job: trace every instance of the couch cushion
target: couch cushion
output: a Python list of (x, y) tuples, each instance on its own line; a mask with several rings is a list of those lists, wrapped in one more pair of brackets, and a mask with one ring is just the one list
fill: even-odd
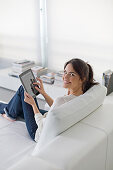
[(6, 120), (8, 119), (3, 119), (5, 118), (1, 115), (3, 114), (0, 114), (0, 129), (1, 129), (7, 126), (13, 122)]
[(7, 169), (10, 170), (33, 170), (31, 169), (36, 170), (63, 170), (61, 169), (60, 169), (56, 166), (51, 163), (48, 162), (39, 158), (31, 156), (26, 156), (26, 157), (17, 163), (16, 163), (11, 167)]
[[(107, 140), (107, 135), (102, 131), (88, 125), (82, 124), (80, 121), (79, 123), (70, 128), (66, 131), (58, 136), (54, 139), (47, 145), (41, 149), (35, 157), (42, 159), (46, 161), (55, 165), (64, 170), (105, 170), (106, 168), (106, 160)], [(39, 168), (37, 163), (37, 169)]]
[(25, 123), (20, 121), (11, 122), (5, 119), (1, 116), (0, 117), (0, 168), (1, 170), (5, 170), (9, 168), (11, 166), (16, 162), (23, 158), (25, 155), (30, 154), (31, 154), (36, 144), (37, 143), (32, 140), (31, 139), (27, 131), (27, 129)]
[(91, 88), (84, 94), (79, 96), (64, 104), (55, 109), (50, 110), (48, 113), (44, 127), (38, 143), (33, 153), (33, 155), (37, 154), (38, 150), (40, 149), (49, 142), (55, 137), (61, 133), (66, 130), (79, 121), (87, 116), (92, 112), (98, 108), (102, 103), (106, 95), (106, 89), (104, 86), (98, 85), (96, 85)]

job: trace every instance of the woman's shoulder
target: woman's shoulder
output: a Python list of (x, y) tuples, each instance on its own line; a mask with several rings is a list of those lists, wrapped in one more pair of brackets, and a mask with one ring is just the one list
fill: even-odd
[(55, 100), (55, 101), (60, 102), (61, 100), (61, 104), (63, 100), (65, 102), (70, 100), (76, 97), (75, 95), (65, 95), (63, 96), (57, 97)]
[(54, 109), (69, 101), (76, 97), (77, 96), (71, 95), (67, 95), (59, 97), (58, 97), (55, 99), (53, 104), (50, 110)]

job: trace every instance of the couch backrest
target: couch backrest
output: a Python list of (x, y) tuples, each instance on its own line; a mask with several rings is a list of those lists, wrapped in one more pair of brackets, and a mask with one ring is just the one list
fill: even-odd
[(107, 91), (105, 87), (100, 85), (96, 85), (91, 88), (85, 93), (84, 94), (79, 96), (64, 104), (55, 109), (50, 110), (48, 113), (44, 127), (38, 143), (37, 143), (36, 147), (33, 152), (33, 155), (37, 155), (38, 151), (51, 141), (54, 138), (58, 135), (66, 130), (87, 116), (95, 110), (102, 104), (105, 97)]

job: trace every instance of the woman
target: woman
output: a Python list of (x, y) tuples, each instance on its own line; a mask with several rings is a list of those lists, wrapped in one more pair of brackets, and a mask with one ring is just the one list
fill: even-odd
[[(36, 84), (41, 88), (35, 87), (43, 96), (48, 104), (51, 108), (55, 108), (71, 100), (76, 97), (81, 95), (94, 85), (99, 84), (93, 80), (93, 71), (91, 66), (82, 60), (78, 59), (74, 58), (76, 59), (72, 59), (65, 64), (64, 67), (63, 83), (63, 87), (68, 89), (68, 94), (62, 97), (57, 98), (55, 101), (46, 93), (44, 89), (42, 80), (38, 78), (37, 77), (38, 82), (33, 84)], [(26, 124), (27, 129), (29, 134), (33, 140), (37, 142), (39, 138), (44, 124), (45, 118), (47, 114), (47, 111), (39, 109), (39, 107), (36, 98), (35, 99), (25, 92), (22, 86), (20, 86), (20, 87), (14, 96), (8, 104), (6, 104), (0, 103), (0, 112), (2, 116), (10, 120), (16, 120), (17, 117), (20, 116), (24, 117)]]

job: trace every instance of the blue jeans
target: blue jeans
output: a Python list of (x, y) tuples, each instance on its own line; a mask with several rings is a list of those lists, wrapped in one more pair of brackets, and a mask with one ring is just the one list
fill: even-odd
[[(0, 103), (0, 113), (3, 114), (5, 112), (7, 116), (11, 118), (12, 119), (17, 119), (17, 117), (21, 117), (25, 119), (26, 126), (29, 134), (34, 141), (35, 137), (35, 134), (38, 127), (38, 125), (37, 125), (34, 117), (34, 113), (31, 105), (25, 102), (24, 101), (24, 91), (23, 86), (20, 86), (18, 90), (14, 96), (10, 101), (8, 104)], [(40, 110), (36, 99), (35, 97), (35, 101), (37, 106), (39, 110), (42, 115), (46, 113), (47, 111), (41, 109)]]

